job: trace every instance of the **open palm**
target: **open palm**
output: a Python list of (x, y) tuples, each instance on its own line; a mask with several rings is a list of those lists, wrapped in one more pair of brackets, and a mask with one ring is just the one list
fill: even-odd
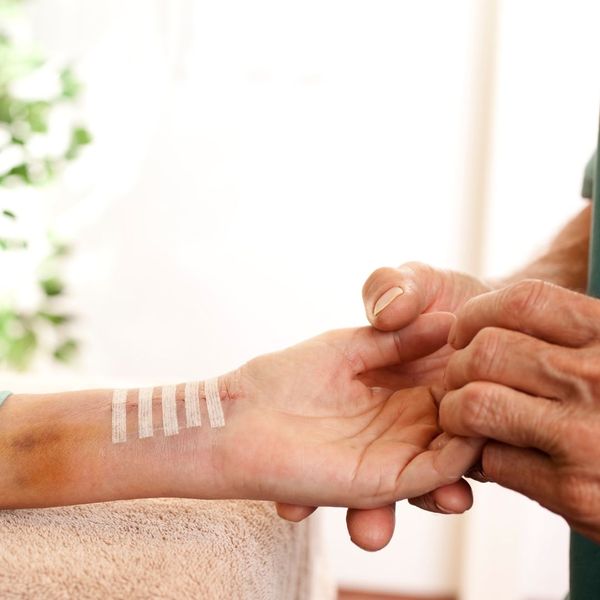
[(458, 480), (477, 458), (480, 446), (471, 440), (441, 436), (437, 423), (437, 407), (430, 388), (424, 387), (396, 390), (378, 384), (376, 373), (387, 366), (429, 354), (444, 345), (452, 317), (440, 313), (423, 316), (401, 332), (384, 333), (368, 328), (330, 332), (287, 350), (255, 359), (242, 369), (242, 397), (250, 400), (234, 404), (225, 433), (237, 441), (229, 457), (235, 469), (240, 495), (308, 505), (340, 505), (364, 508), (382, 506), (401, 498), (413, 497)]

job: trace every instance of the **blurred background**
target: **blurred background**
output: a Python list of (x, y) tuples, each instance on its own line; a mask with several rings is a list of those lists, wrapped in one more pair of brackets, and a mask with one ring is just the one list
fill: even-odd
[[(288, 345), (327, 329), (365, 323), (360, 292), (363, 281), (375, 267), (417, 260), (487, 276), (505, 274), (536, 253), (568, 217), (583, 208), (579, 193), (583, 168), (596, 143), (600, 89), (600, 4), (595, 0), (368, 0), (101, 0), (0, 0), (0, 315), (0, 349), (5, 387), (16, 391), (118, 384), (135, 385), (202, 378), (229, 370), (257, 354)], [(568, 529), (564, 523), (528, 500), (490, 485), (476, 487), (476, 507), (464, 517), (433, 516), (403, 504), (398, 507), (396, 536), (388, 548), (373, 555), (351, 545), (340, 509), (320, 510), (331, 566), (342, 588), (416, 597), (473, 600), (558, 600), (567, 588)]]

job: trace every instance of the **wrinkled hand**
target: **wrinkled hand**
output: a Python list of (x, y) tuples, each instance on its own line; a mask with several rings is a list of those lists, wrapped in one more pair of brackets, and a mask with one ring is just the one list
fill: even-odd
[(400, 499), (422, 494), (437, 487), (456, 481), (478, 458), (481, 445), (469, 440), (441, 435), (437, 423), (437, 405), (429, 388), (421, 387), (397, 391), (377, 386), (376, 372), (380, 369), (430, 353), (445, 344), (453, 316), (440, 313), (424, 316), (402, 331), (385, 333), (368, 328), (330, 332), (289, 349), (255, 359), (241, 369), (239, 400), (232, 403), (223, 435), (227, 437), (225, 447), (230, 448), (223, 473), (234, 473), (239, 496), (315, 505), (337, 505), (363, 508), (378, 507)]
[(489, 437), (494, 440), (485, 446), (482, 459), (483, 477), (524, 494), (564, 517), (573, 528), (600, 543), (600, 301), (539, 281), (524, 281), (500, 291), (486, 294), (472, 300), (460, 311), (450, 339), (457, 350), (450, 359), (446, 374), (446, 385), (450, 390), (440, 402), (441, 427), (457, 435)]
[[(380, 268), (369, 277), (363, 287), (363, 298), (368, 319), (374, 327), (382, 331), (395, 331), (403, 329), (422, 314), (437, 311), (455, 312), (469, 299), (491, 289), (487, 284), (463, 273), (436, 269), (426, 264), (413, 262), (405, 264), (398, 268)], [(441, 383), (444, 371), (452, 349), (446, 346), (438, 351), (410, 361), (405, 360), (397, 364), (378, 369), (374, 374), (380, 383), (396, 389), (422, 385), (435, 385)], [(395, 507), (391, 505), (372, 510), (349, 510), (347, 520), (349, 532), (353, 541), (362, 548), (369, 550), (377, 550), (385, 546), (392, 537), (395, 525)], [(472, 495), (468, 482), (461, 480), (454, 484), (442, 487), (421, 497), (410, 499), (411, 503), (430, 511), (448, 513), (462, 513), (472, 505)], [(315, 507), (279, 505), (278, 512), (282, 517), (292, 520), (301, 520), (313, 512)]]

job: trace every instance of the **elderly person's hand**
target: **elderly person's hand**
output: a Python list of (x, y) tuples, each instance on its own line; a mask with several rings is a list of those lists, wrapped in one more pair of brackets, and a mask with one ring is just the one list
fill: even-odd
[(457, 435), (478, 436), (493, 439), (484, 448), (482, 459), (482, 477), (524, 494), (564, 517), (573, 528), (596, 541), (600, 541), (600, 301), (541, 281), (530, 280), (472, 299), (460, 310), (449, 339), (456, 350), (450, 359), (445, 376), (448, 391), (440, 403), (440, 424), (445, 430)]

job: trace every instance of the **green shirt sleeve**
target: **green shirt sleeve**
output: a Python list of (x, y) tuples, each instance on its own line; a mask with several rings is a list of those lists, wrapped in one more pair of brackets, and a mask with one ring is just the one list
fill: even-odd
[(588, 199), (592, 199), (593, 193), (593, 188), (595, 176), (597, 157), (596, 158), (597, 150), (588, 163), (585, 170), (583, 183), (582, 188), (582, 197)]

